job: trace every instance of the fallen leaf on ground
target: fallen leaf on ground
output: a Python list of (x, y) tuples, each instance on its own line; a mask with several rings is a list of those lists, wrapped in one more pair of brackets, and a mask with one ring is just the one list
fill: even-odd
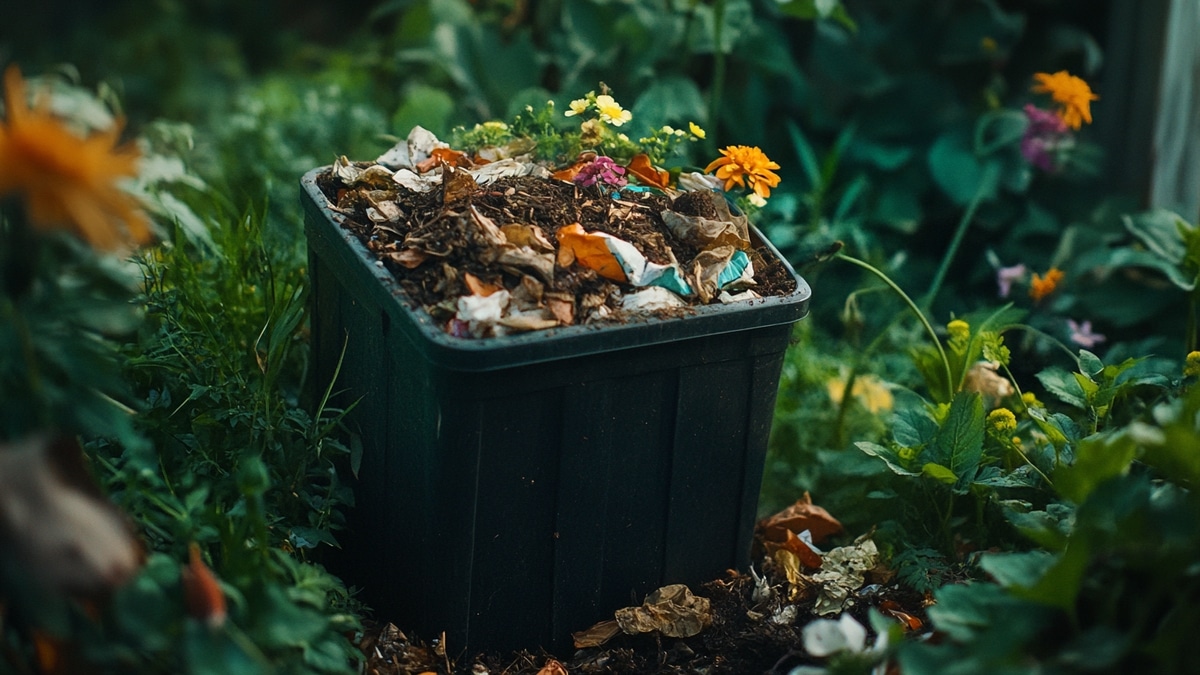
[(620, 625), (615, 619), (610, 619), (598, 623), (583, 631), (572, 633), (575, 648), (581, 649), (603, 645), (614, 637), (622, 632)]
[(568, 671), (560, 662), (555, 659), (551, 659), (538, 671), (537, 675), (568, 675)]
[(796, 534), (809, 529), (814, 543), (818, 544), (827, 537), (842, 531), (842, 524), (821, 507), (814, 504), (807, 490), (797, 502), (780, 512), (760, 522), (759, 527), (765, 541), (787, 542), (789, 532)]
[(685, 584), (674, 584), (660, 588), (648, 595), (642, 606), (623, 608), (615, 612), (615, 617), (622, 630), (629, 634), (656, 632), (668, 637), (684, 638), (694, 636), (711, 624), (712, 618), (709, 599), (694, 596)]

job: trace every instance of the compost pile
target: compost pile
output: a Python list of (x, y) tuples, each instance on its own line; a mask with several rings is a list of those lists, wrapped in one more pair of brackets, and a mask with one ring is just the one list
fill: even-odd
[(696, 181), (697, 189), (688, 191), (627, 185), (617, 188), (598, 181), (587, 185), (569, 179), (595, 158), (585, 156), (575, 165), (552, 173), (550, 168), (514, 157), (486, 158), (454, 151), (418, 126), (407, 139), (372, 163), (353, 163), (343, 158), (317, 180), (320, 188), (348, 227), (395, 277), (413, 303), (426, 311), (452, 336), (478, 338), (583, 324), (622, 322), (686, 313), (696, 306), (715, 303), (752, 302), (766, 296), (783, 296), (795, 290), (795, 281), (780, 260), (760, 241), (753, 241), (746, 217), (729, 206), (723, 195)]

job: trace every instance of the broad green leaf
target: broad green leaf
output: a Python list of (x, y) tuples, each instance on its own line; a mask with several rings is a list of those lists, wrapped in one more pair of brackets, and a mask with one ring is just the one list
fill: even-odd
[(1070, 466), (1060, 465), (1053, 473), (1054, 486), (1060, 495), (1077, 503), (1082, 503), (1100, 483), (1125, 473), (1136, 455), (1137, 445), (1129, 434), (1122, 432), (1113, 435), (1097, 434), (1080, 440), (1076, 446), (1074, 463)]
[(1079, 352), (1078, 362), (1081, 372), (1089, 377), (1093, 377), (1102, 372), (1105, 368), (1104, 363), (1094, 354), (1082, 348)]
[(1073, 374), (1059, 367), (1051, 367), (1038, 373), (1036, 377), (1049, 392), (1064, 402), (1081, 409), (1087, 409), (1086, 396)]
[(922, 468), (922, 474), (939, 482), (951, 485), (955, 484), (958, 480), (958, 476), (948, 468), (939, 464), (933, 463), (925, 463)]
[(899, 445), (912, 448), (920, 448), (931, 442), (937, 433), (939, 427), (936, 422), (923, 407), (915, 406), (902, 409), (896, 412), (893, 425), (893, 437)]
[(911, 471), (904, 467), (904, 462), (895, 451), (877, 444), (863, 441), (854, 443), (858, 448), (868, 455), (876, 457), (884, 461), (891, 470), (898, 475), (915, 476), (920, 475), (920, 472)]
[(944, 134), (936, 140), (930, 149), (927, 160), (933, 177), (938, 185), (952, 201), (960, 206), (965, 206), (981, 193), (983, 199), (990, 199), (995, 197), (997, 191), (998, 173), (996, 166), (977, 157), (972, 148), (971, 140), (965, 132), (957, 131)]
[(704, 99), (696, 84), (691, 80), (679, 77), (666, 77), (658, 80), (641, 95), (632, 106), (633, 123), (644, 129), (647, 133), (651, 131), (651, 122), (660, 125), (666, 123), (684, 125), (688, 122), (703, 122), (706, 113)]
[(1122, 216), (1127, 230), (1136, 237), (1152, 252), (1171, 264), (1178, 266), (1185, 259), (1186, 247), (1177, 224), (1184, 221), (1178, 214), (1165, 209), (1155, 209), (1143, 213)]
[(394, 132), (404, 138), (414, 126), (421, 126), (440, 136), (449, 131), (451, 118), (456, 108), (456, 103), (444, 90), (426, 85), (418, 84), (413, 86), (407, 91), (403, 102), (392, 116), (391, 125)]
[(1027, 552), (1001, 553), (992, 553), (983, 555), (980, 560), (980, 566), (986, 572), (999, 584), (1004, 587), (1021, 586), (1029, 587), (1038, 582), (1055, 561), (1054, 555), (1046, 551), (1035, 550)]
[(1068, 542), (1066, 548), (1048, 568), (1037, 583), (1031, 586), (1015, 586), (1010, 589), (1016, 596), (1035, 602), (1060, 609), (1070, 615), (1074, 616), (1079, 589), (1090, 558), (1090, 545), (1081, 537), (1072, 537)]
[(1075, 510), (1068, 505), (1059, 503), (1051, 503), (1043, 510), (1026, 512), (1010, 509), (1005, 509), (1005, 516), (1020, 532), (1043, 548), (1053, 551), (1061, 550), (1065, 547), (1067, 539), (1074, 527)]
[(960, 392), (953, 400), (946, 420), (942, 425), (933, 443), (934, 453), (933, 457), (937, 463), (945, 466), (957, 477), (959, 489), (963, 487), (975, 477), (982, 454), (985, 415), (981, 396), (977, 393)]

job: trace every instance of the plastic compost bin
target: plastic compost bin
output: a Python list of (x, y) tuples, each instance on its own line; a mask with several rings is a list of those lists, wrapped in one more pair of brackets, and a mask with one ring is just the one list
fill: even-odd
[[(694, 314), (669, 319), (651, 318), (620, 325), (574, 326), (489, 339), (452, 338), (410, 300), (392, 276), (342, 223), (315, 182), (325, 166), (302, 177), (312, 292), (312, 342), (315, 373), (322, 388), (337, 373), (338, 406), (355, 405), (347, 420), (363, 443), (355, 499), (336, 572), (363, 589), (361, 597), (379, 617), (430, 640), (445, 631), (450, 653), (568, 647), (571, 635), (611, 616), (617, 608), (641, 603), (646, 593), (669, 583), (701, 584), (747, 564), (777, 386), (792, 324), (806, 315), (810, 288), (783, 259), (798, 288), (788, 296), (696, 308)], [(756, 229), (751, 234), (779, 256)]]

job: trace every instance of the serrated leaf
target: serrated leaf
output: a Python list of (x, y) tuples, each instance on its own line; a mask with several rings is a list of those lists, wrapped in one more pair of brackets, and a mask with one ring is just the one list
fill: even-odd
[(890, 449), (874, 443), (864, 441), (855, 443), (856, 447), (868, 455), (876, 457), (884, 461), (891, 470), (898, 475), (913, 476), (921, 475), (920, 473), (911, 471), (904, 467), (903, 462), (896, 452)]
[(942, 425), (933, 443), (935, 463), (946, 466), (956, 477), (960, 489), (973, 479), (977, 471), (982, 454), (985, 415), (981, 396), (977, 393), (959, 392), (952, 401), (946, 420)]
[(1035, 376), (1048, 391), (1065, 403), (1086, 410), (1087, 404), (1085, 395), (1079, 384), (1075, 379), (1073, 374), (1059, 367), (1051, 367), (1040, 372)]
[(914, 448), (920, 448), (931, 442), (937, 433), (939, 426), (922, 407), (910, 407), (897, 411), (893, 425), (893, 438), (899, 445)]

